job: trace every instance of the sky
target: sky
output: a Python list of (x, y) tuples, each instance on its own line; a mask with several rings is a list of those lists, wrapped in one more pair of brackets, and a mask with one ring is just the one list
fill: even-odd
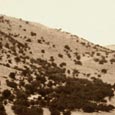
[(0, 0), (0, 14), (4, 14), (5, 15), (19, 18), (40, 23), (52, 28), (62, 28), (63, 31), (66, 31), (79, 36), (92, 42), (96, 44), (104, 45), (108, 45), (115, 44), (115, 0)]

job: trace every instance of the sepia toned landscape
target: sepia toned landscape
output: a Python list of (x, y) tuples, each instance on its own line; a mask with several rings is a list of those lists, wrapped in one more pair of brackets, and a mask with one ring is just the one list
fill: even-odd
[(115, 45), (103, 46), (96, 44), (92, 43), (84, 38), (72, 34), (68, 32), (63, 31), (62, 29), (58, 29), (50, 28), (38, 23), (26, 21), (22, 19), (18, 19), (13, 17), (9, 17), (4, 15), (0, 15), (0, 115), (103, 115), (115, 115)]

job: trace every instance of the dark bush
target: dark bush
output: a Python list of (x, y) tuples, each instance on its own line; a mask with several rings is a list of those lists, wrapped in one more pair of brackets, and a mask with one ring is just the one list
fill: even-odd
[(16, 73), (12, 72), (9, 74), (9, 76), (10, 78), (15, 79)]
[(114, 59), (110, 59), (111, 64), (115, 63), (115, 59), (113, 58)]
[(102, 69), (101, 72), (105, 74), (107, 73), (107, 69)]
[(36, 33), (35, 32), (31, 32), (31, 36), (36, 36)]
[(98, 104), (92, 103), (85, 103), (83, 107), (83, 111), (86, 112), (91, 113), (96, 111), (97, 105)]
[(17, 84), (13, 81), (6, 80), (6, 82), (7, 86), (8, 86), (15, 89), (17, 88)]
[(65, 45), (64, 48), (68, 50), (70, 50), (70, 47), (67, 45)]
[(110, 111), (113, 109), (115, 109), (115, 107), (111, 105), (109, 105), (99, 104), (97, 107), (98, 110), (109, 112)]
[(76, 56), (77, 60), (80, 60), (82, 58), (80, 57), (82, 56), (78, 55)]
[(17, 63), (19, 63), (21, 61), (20, 57), (16, 57), (14, 58)]
[(51, 115), (60, 115), (60, 111), (54, 108), (55, 109), (50, 109)]
[(82, 62), (80, 61), (74, 60), (74, 63), (77, 65), (82, 65)]
[(69, 110), (65, 111), (64, 110), (63, 115), (71, 115), (71, 111)]
[(31, 42), (31, 39), (28, 39), (25, 41), (30, 42)]
[(2, 97), (5, 99), (10, 99), (8, 98), (12, 95), (11, 94), (10, 90), (7, 89), (2, 92)]
[(42, 53), (45, 53), (45, 50), (41, 50)]
[(63, 58), (63, 55), (62, 54), (58, 54), (58, 57)]
[(4, 107), (2, 103), (0, 103), (0, 115), (7, 115)]

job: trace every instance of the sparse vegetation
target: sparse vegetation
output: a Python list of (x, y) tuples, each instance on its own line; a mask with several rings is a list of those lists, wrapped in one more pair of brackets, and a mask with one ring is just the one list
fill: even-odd
[[(16, 31), (14, 33), (12, 26), (14, 26), (11, 21), (3, 18), (5, 17), (0, 17), (0, 23), (6, 23), (1, 26), (0, 37), (0, 53), (1, 51), (0, 60), (0, 65), (4, 70), (3, 72), (7, 71), (5, 75), (1, 76), (4, 80), (0, 82), (1, 87), (0, 98), (0, 115), (6, 115), (5, 109), (8, 104), (12, 104), (12, 108), (11, 108), (16, 115), (43, 115), (43, 108), (48, 108), (52, 115), (60, 115), (61, 113), (64, 115), (71, 115), (71, 111), (78, 110), (90, 113), (104, 111), (109, 113), (111, 111), (115, 109), (115, 104), (108, 104), (108, 99), (112, 99), (114, 95), (115, 88), (115, 84), (112, 85), (102, 80), (104, 75), (109, 75), (109, 73), (112, 73), (111, 68), (114, 70), (115, 55), (114, 51), (112, 51), (98, 45), (95, 45), (85, 40), (74, 35), (68, 35), (66, 42), (63, 36), (62, 41), (65, 45), (58, 47), (58, 37), (53, 35), (52, 33), (44, 34), (45, 30), (38, 32), (37, 29), (37, 25), (33, 30), (26, 27), (32, 26), (28, 21), (18, 20), (21, 23), (17, 23), (19, 27), (15, 26)], [(73, 38), (69, 44), (71, 36)], [(4, 32), (5, 27), (7, 31)], [(35, 45), (35, 47), (30, 47)], [(94, 69), (92, 64), (94, 64)], [(4, 86), (4, 89), (1, 88)], [(2, 26), (4, 27), (2, 30)], [(36, 46), (36, 42), (38, 43)], [(19, 29), (19, 31), (16, 30)], [(63, 34), (63, 32), (60, 33)]]
[(31, 32), (31, 36), (36, 36), (36, 33), (35, 32)]
[(71, 51), (70, 47), (68, 46), (70, 45), (65, 45), (64, 48), (69, 51)]
[(45, 50), (43, 49), (40, 51), (43, 53), (45, 53)]
[(0, 102), (0, 115), (7, 115), (6, 112), (6, 111), (3, 104)]
[(16, 73), (12, 72), (9, 74), (9, 76), (10, 78), (15, 79)]
[(2, 94), (3, 99), (10, 99), (8, 98), (12, 95), (11, 94), (10, 90), (7, 89), (3, 91)]
[(101, 72), (105, 74), (107, 73), (107, 69), (102, 69)]
[(63, 55), (62, 54), (58, 54), (59, 57), (62, 58), (63, 58)]

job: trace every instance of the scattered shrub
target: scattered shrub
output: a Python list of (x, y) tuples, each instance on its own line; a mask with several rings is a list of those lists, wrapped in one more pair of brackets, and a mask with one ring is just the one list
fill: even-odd
[(2, 97), (5, 99), (10, 99), (8, 98), (12, 95), (11, 94), (10, 90), (7, 89), (2, 92)]
[(36, 36), (36, 33), (35, 32), (31, 32), (31, 36)]
[(30, 42), (31, 42), (31, 39), (28, 39), (25, 41)]
[(63, 55), (62, 54), (58, 54), (59, 57), (62, 58), (63, 58)]
[(82, 62), (80, 61), (74, 60), (74, 63), (77, 65), (82, 65)]
[(12, 72), (9, 74), (9, 76), (10, 78), (15, 79), (16, 73)]
[(13, 81), (6, 80), (6, 82), (7, 86), (8, 86), (15, 89), (17, 88), (17, 84)]
[(45, 50), (42, 49), (41, 52), (44, 53), (45, 53)]
[(105, 74), (107, 73), (107, 69), (102, 69), (101, 72)]
[(64, 48), (68, 50), (70, 50), (70, 47), (67, 45), (65, 45)]
[(69, 110), (65, 111), (64, 110), (63, 115), (71, 115), (71, 111)]
[(2, 103), (0, 103), (0, 115), (7, 115), (4, 107)]

